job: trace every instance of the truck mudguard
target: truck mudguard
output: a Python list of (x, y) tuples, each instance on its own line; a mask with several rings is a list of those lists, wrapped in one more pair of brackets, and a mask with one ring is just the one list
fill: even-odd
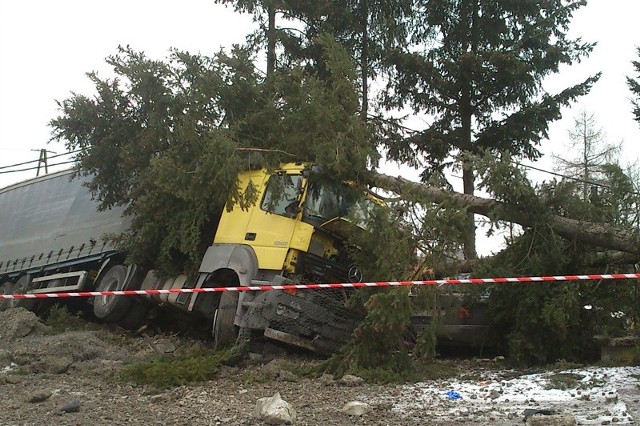
[(257, 258), (252, 247), (242, 244), (212, 244), (207, 250), (200, 265), (199, 272), (203, 274), (208, 274), (220, 269), (232, 269), (237, 273), (241, 287), (251, 285), (251, 281), (256, 275), (259, 267)]

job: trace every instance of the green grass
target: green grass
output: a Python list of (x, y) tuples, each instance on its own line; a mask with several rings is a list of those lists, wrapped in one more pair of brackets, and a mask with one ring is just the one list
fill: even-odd
[(58, 334), (70, 331), (95, 331), (100, 329), (100, 325), (85, 320), (78, 314), (74, 314), (69, 311), (66, 306), (56, 304), (50, 308), (47, 314), (45, 324), (49, 327), (46, 334)]
[(352, 374), (362, 378), (368, 383), (383, 384), (395, 383), (399, 384), (404, 383), (413, 383), (421, 381), (441, 379), (455, 377), (460, 375), (460, 370), (455, 362), (435, 360), (426, 362), (411, 361), (403, 362), (399, 365), (390, 364), (367, 368), (358, 365), (354, 363), (345, 363), (343, 358), (338, 355), (331, 358), (323, 364), (322, 372), (332, 374), (336, 377), (340, 377), (345, 374)]
[(552, 375), (548, 378), (548, 382), (545, 389), (558, 389), (563, 390), (576, 388), (580, 382), (581, 376), (570, 373), (557, 373)]
[(220, 350), (193, 348), (179, 351), (176, 355), (160, 355), (153, 357), (149, 360), (132, 364), (124, 368), (119, 377), (125, 381), (141, 385), (148, 385), (158, 388), (165, 388), (204, 382), (213, 379), (223, 365), (231, 365), (238, 362), (242, 357), (243, 347)]

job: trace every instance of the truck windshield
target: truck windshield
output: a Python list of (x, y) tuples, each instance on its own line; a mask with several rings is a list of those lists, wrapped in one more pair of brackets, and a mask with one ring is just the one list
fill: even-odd
[(325, 180), (321, 181), (310, 179), (304, 211), (306, 217), (320, 224), (337, 217), (344, 217), (354, 220), (359, 226), (367, 211), (366, 203), (366, 199), (362, 194), (345, 184), (332, 182)]

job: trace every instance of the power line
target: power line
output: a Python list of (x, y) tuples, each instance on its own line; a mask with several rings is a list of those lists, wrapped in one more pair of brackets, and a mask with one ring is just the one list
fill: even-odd
[[(0, 174), (4, 174), (11, 173), (29, 171), (33, 170), (37, 170), (41, 167), (39, 166), (35, 166), (33, 167), (20, 169), (10, 170), (0, 171)], [(75, 160), (71, 160), (67, 161), (53, 164), (49, 164), (49, 167), (75, 163)], [(12, 165), (14, 166), (7, 166), (2, 168), (4, 168), (13, 167), (17, 165)], [(36, 161), (32, 161), (32, 162), (36, 162), (39, 160), (34, 160)], [(22, 163), (25, 164), (27, 163)]]
[[(32, 160), (28, 161), (5, 166), (0, 166), (0, 170), (11, 168), (28, 164), (37, 163), (41, 160), (37, 159), (36, 160)], [(68, 152), (52, 155), (53, 156), (48, 156), (48, 159), (52, 159), (77, 153), (81, 151), (82, 150), (76, 150)]]
[(527, 168), (545, 173), (556, 176), (575, 181), (582, 183), (585, 183), (610, 189), (610, 187), (605, 184), (599, 183), (601, 182), (590, 181), (575, 177), (554, 172), (534, 167), (534, 166), (523, 164), (518, 162), (514, 162), (514, 164)]
[(70, 155), (73, 154), (81, 152), (83, 150), (78, 149), (76, 150), (75, 150), (59, 154), (54, 155), (49, 157), (49, 159), (56, 158), (62, 156)]
[[(611, 189), (611, 186), (600, 182), (586, 180), (579, 178), (550, 171), (538, 168), (533, 166), (520, 163), (514, 161), (513, 163), (519, 166), (530, 169), (545, 173), (563, 178), (581, 183), (585, 183), (607, 189)], [(462, 179), (462, 176), (453, 174), (450, 176), (452, 176), (458, 179)], [(636, 192), (629, 192), (629, 194), (640, 195), (640, 193)]]
[[(545, 173), (563, 178), (581, 183), (584, 183), (600, 187), (607, 189), (611, 189), (611, 186), (600, 182), (592, 181), (587, 180), (566, 175), (555, 172), (553, 172), (535, 167), (530, 165), (523, 164), (518, 162), (514, 162), (514, 164), (527, 168)], [(640, 193), (636, 192), (628, 192), (631, 194), (640, 196)]]
[(38, 162), (40, 160), (30, 160), (30, 161), (19, 163), (14, 164), (6, 166), (0, 166), (0, 170), (24, 165)]

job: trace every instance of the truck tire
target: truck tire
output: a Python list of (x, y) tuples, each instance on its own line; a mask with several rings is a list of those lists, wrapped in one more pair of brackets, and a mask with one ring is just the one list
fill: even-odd
[(218, 307), (214, 314), (212, 329), (212, 333), (214, 348), (218, 349), (223, 347), (230, 346), (235, 343), (238, 336), (239, 328), (234, 325), (235, 316), (239, 299), (239, 293), (235, 291), (226, 291), (222, 293)]
[(131, 303), (131, 307), (127, 313), (118, 321), (118, 325), (125, 329), (130, 330), (135, 330), (139, 328), (146, 323), (149, 315), (150, 307), (147, 303), (141, 301), (135, 300)]
[[(6, 281), (0, 285), (0, 294), (5, 295), (9, 295), (13, 294), (13, 288), (14, 284), (10, 281)], [(10, 308), (12, 299), (3, 299), (1, 300), (0, 301), (0, 312)]]
[[(132, 299), (128, 296), (95, 296), (93, 306), (94, 313), (97, 318), (105, 322), (117, 322), (123, 319), (130, 309), (132, 305)], [(115, 265), (108, 270), (101, 279), (96, 290), (99, 291), (117, 291), (124, 290), (127, 270), (123, 265)]]
[[(24, 294), (28, 292), (31, 283), (31, 279), (28, 275), (24, 275), (20, 277), (13, 287), (12, 294)], [(20, 307), (32, 311), (34, 310), (37, 304), (37, 299), (12, 299), (10, 305), (12, 307)]]

